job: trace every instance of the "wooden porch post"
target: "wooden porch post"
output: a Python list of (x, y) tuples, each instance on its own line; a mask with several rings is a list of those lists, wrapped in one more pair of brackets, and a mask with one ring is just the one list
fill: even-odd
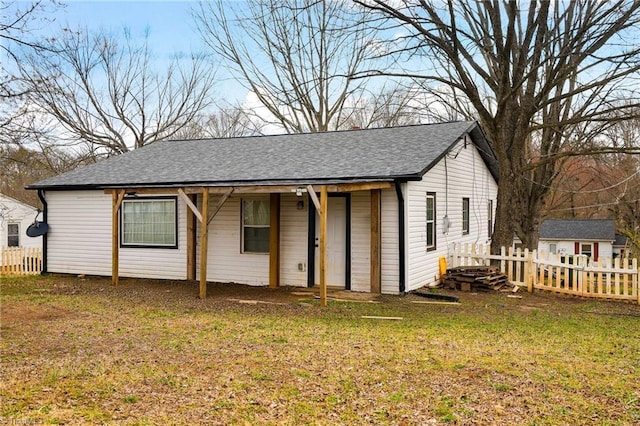
[(280, 193), (272, 193), (270, 196), (270, 228), (269, 251), (269, 284), (271, 288), (279, 287), (280, 275)]
[[(196, 276), (196, 217), (191, 208), (187, 208), (187, 234), (186, 238), (187, 254), (187, 280), (195, 280)], [(196, 199), (197, 195), (195, 193), (188, 196), (192, 203), (195, 205), (197, 201)]]
[(370, 196), (370, 222), (371, 226), (370, 241), (370, 293), (381, 294), (381, 189), (372, 189)]
[(320, 294), (321, 306), (326, 307), (327, 305), (327, 294), (326, 271), (326, 255), (327, 243), (326, 239), (327, 231), (328, 196), (327, 188), (324, 184), (321, 188), (320, 209), (319, 213), (320, 221), (319, 249), (319, 257), (320, 269), (319, 273), (320, 283)]
[(202, 300), (206, 298), (207, 284), (207, 261), (208, 239), (208, 211), (209, 193), (208, 188), (204, 188), (202, 192), (202, 216), (200, 240), (200, 279), (199, 296)]
[(119, 219), (118, 215), (120, 207), (125, 195), (125, 190), (113, 190), (112, 193), (112, 281), (113, 285), (117, 285), (119, 281)]

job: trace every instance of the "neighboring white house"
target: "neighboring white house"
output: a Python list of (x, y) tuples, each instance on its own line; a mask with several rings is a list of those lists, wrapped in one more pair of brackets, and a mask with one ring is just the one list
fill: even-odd
[(27, 229), (34, 221), (38, 212), (36, 208), (20, 201), (0, 193), (0, 248), (15, 247), (42, 247), (42, 237), (29, 237), (25, 234)]
[(548, 253), (558, 253), (564, 255), (586, 255), (597, 261), (600, 257), (607, 258), (614, 258), (614, 244), (616, 240), (615, 223), (613, 219), (548, 219), (541, 223), (538, 250)]
[[(488, 243), (492, 232), (498, 173), (495, 157), (476, 121), (390, 128), (238, 138), (160, 142), (29, 186), (44, 197), (47, 221), (45, 271), (110, 276), (115, 269), (116, 276), (198, 280), (203, 270), (207, 281), (230, 282), (252, 285), (313, 286), (318, 283), (319, 269), (321, 205), (326, 199), (326, 282), (331, 286), (352, 290), (399, 294), (438, 281), (438, 258), (447, 255), (451, 243)], [(201, 222), (209, 224), (203, 234)]]

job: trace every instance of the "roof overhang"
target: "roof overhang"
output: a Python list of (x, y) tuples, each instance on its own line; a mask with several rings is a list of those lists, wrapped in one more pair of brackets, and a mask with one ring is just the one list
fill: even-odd
[(160, 186), (156, 185), (127, 185), (107, 186), (100, 188), (109, 193), (115, 190), (123, 190), (127, 193), (144, 194), (158, 194), (177, 193), (179, 189), (188, 194), (202, 193), (205, 189), (210, 193), (214, 194), (227, 192), (232, 187), (234, 193), (288, 193), (311, 187), (318, 193), (322, 186), (326, 186), (328, 192), (345, 192), (362, 191), (376, 189), (385, 189), (393, 187), (393, 180), (352, 180), (347, 182), (343, 181), (321, 181), (269, 182), (218, 182), (214, 184), (194, 185), (182, 185), (176, 184)]

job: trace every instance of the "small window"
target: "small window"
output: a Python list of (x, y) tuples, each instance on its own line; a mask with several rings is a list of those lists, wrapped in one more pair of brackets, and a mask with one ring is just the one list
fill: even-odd
[(557, 244), (555, 243), (550, 243), (549, 245), (549, 249), (550, 253), (555, 254), (557, 253)]
[(583, 244), (585, 243), (581, 244), (581, 254), (584, 255), (591, 257), (592, 255), (592, 244), (588, 243), (589, 244)]
[(242, 250), (243, 253), (269, 253), (270, 221), (270, 204), (269, 200), (252, 199), (242, 199), (242, 241), (243, 245)]
[(436, 248), (436, 224), (435, 220), (436, 216), (436, 194), (429, 192), (426, 196), (426, 247), (428, 251), (435, 250)]
[(7, 247), (20, 247), (20, 239), (19, 224), (15, 223), (9, 223), (7, 230), (8, 230), (7, 235)]
[(462, 201), (462, 230), (463, 234), (469, 234), (470, 230), (470, 202), (469, 198), (463, 198)]
[(493, 230), (493, 200), (488, 200), (487, 205), (487, 224), (488, 238), (490, 239), (492, 238)]
[(121, 247), (144, 247), (177, 248), (177, 203), (175, 197), (169, 198), (153, 198), (127, 199), (123, 200), (121, 211)]

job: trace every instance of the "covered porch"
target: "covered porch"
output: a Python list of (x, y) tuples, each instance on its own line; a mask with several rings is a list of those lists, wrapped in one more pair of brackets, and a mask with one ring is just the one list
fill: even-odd
[[(369, 292), (379, 294), (382, 288), (381, 259), (382, 190), (393, 188), (394, 183), (390, 181), (360, 181), (356, 182), (288, 182), (284, 184), (236, 183), (220, 184), (213, 186), (127, 187), (105, 189), (105, 193), (110, 193), (112, 198), (112, 280), (114, 285), (118, 285), (121, 229), (120, 212), (124, 198), (135, 196), (174, 195), (186, 204), (186, 280), (199, 280), (199, 298), (206, 298), (209, 261), (210, 241), (214, 227), (213, 221), (232, 196), (257, 196), (268, 197), (269, 212), (268, 265), (268, 287), (281, 286), (282, 220), (282, 197), (289, 197), (293, 194), (308, 206), (310, 224), (317, 220), (316, 236), (317, 252), (316, 260), (309, 258), (309, 283), (313, 282), (313, 273), (317, 270), (316, 283), (319, 287), (321, 305), (326, 307), (328, 280), (328, 258), (332, 251), (327, 244), (328, 219), (331, 209), (329, 201), (330, 197), (367, 193), (369, 202), (368, 215), (370, 219), (368, 224)], [(309, 253), (312, 253), (312, 240), (309, 236)]]

